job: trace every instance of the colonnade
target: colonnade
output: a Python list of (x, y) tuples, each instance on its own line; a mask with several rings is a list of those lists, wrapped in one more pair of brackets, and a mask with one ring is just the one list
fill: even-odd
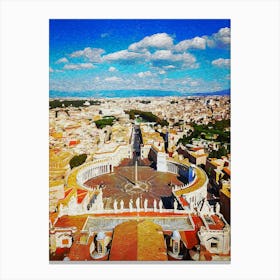
[(100, 175), (107, 174), (111, 172), (113, 172), (113, 165), (108, 163), (100, 165), (94, 165), (94, 164), (79, 171), (78, 175), (77, 176), (77, 180), (79, 184), (82, 184), (90, 179)]
[(167, 162), (167, 172), (174, 173), (174, 174), (178, 174), (179, 169), (177, 165), (170, 162)]

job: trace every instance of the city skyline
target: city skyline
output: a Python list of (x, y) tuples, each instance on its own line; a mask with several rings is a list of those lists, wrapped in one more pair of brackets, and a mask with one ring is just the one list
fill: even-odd
[(230, 89), (230, 20), (50, 20), (50, 91), (55, 91), (68, 93), (75, 92), (111, 90), (145, 90), (174, 91), (184, 93), (212, 92)]
[(230, 217), (231, 193), (230, 92), (230, 20), (50, 20), (49, 150), (49, 261), (231, 261)]

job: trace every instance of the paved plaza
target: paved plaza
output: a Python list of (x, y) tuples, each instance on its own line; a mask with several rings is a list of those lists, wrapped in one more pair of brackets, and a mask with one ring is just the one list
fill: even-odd
[[(119, 166), (114, 169), (114, 173), (102, 175), (91, 179), (84, 183), (86, 185), (93, 188), (101, 184), (104, 185), (103, 190), (103, 198), (105, 209), (113, 209), (113, 205), (114, 199), (123, 200), (125, 209), (129, 207), (129, 201), (131, 198), (135, 201), (138, 196), (141, 202), (141, 208), (143, 208), (143, 203), (146, 198), (148, 199), (148, 208), (152, 208), (154, 199), (158, 200), (163, 199), (164, 204), (172, 195), (172, 189), (171, 184), (182, 185), (184, 184), (178, 179), (176, 174), (159, 172), (148, 166), (138, 166), (138, 181), (144, 183), (146, 187), (142, 191), (132, 192), (126, 187), (128, 183), (134, 183), (135, 179), (135, 166)], [(164, 205), (167, 209), (167, 205)]]

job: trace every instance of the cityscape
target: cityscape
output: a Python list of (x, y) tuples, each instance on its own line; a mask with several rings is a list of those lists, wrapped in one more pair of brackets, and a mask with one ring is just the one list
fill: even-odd
[(50, 87), (49, 112), (49, 262), (141, 261), (214, 262), (231, 262), (231, 164), (230, 57), (230, 20), (181, 20), (50, 20)]

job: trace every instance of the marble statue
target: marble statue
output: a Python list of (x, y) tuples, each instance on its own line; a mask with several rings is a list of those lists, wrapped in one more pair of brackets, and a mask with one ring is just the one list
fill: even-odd
[(117, 209), (118, 203), (115, 198), (113, 205), (114, 209), (114, 211), (117, 211), (118, 207)]
[(141, 211), (140, 210), (140, 199), (139, 196), (136, 200), (136, 204), (137, 212)]
[(158, 210), (157, 209), (157, 203), (155, 199), (154, 199), (153, 203), (154, 211)]
[(162, 211), (163, 203), (161, 199), (160, 198), (159, 204), (159, 208), (161, 214)]
[(147, 212), (148, 204), (148, 200), (149, 199), (145, 198), (144, 203), (144, 208), (145, 212)]
[(178, 203), (176, 199), (174, 199), (174, 211), (176, 211), (178, 206)]
[(124, 206), (124, 201), (122, 199), (120, 202), (120, 209), (123, 210)]
[(220, 212), (220, 205), (217, 201), (216, 206), (216, 214), (219, 214)]
[(129, 209), (131, 213), (133, 209), (133, 201), (134, 200), (130, 199), (129, 204)]

